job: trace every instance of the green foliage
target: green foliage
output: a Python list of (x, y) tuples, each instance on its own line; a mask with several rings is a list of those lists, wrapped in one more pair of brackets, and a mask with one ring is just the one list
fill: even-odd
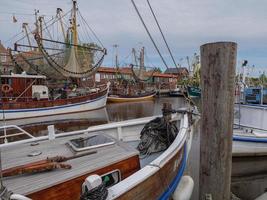
[(246, 78), (246, 82), (249, 83), (249, 86), (260, 86), (267, 87), (267, 77), (264, 73), (262, 74), (258, 77), (248, 77)]
[(162, 73), (162, 69), (158, 67), (159, 68), (155, 68), (154, 71), (157, 72)]

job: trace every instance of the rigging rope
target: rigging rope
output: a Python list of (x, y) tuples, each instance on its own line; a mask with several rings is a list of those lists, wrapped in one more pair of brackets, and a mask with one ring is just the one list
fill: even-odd
[(155, 20), (159, 30), (161, 34), (167, 48), (174, 64), (177, 69), (177, 65), (173, 55), (167, 42), (162, 30), (160, 25), (153, 10), (151, 5), (149, 1), (150, 0), (147, 0), (147, 2), (151, 11), (152, 14)]
[(164, 64), (167, 69), (169, 68), (161, 53), (154, 40), (147, 27), (137, 7), (134, 1), (135, 0), (131, 0), (132, 3), (142, 23), (146, 31), (150, 38), (150, 40), (151, 40), (159, 55)]
[[(45, 23), (46, 27), (45, 27), (41, 30), (43, 31), (49, 27), (50, 26), (51, 26), (59, 20), (60, 19), (58, 19), (54, 21), (53, 20), (55, 19), (54, 18), (50, 19), (47, 23), (46, 21), (46, 25)], [(29, 34), (24, 36), (20, 39), (15, 42), (16, 43), (17, 43), (26, 38), (28, 35), (33, 34), (30, 30)], [(64, 17), (71, 12), (71, 10), (69, 11), (62, 16), (62, 19)], [(50, 23), (52, 20), (54, 22), (52, 23), (47, 26), (48, 23)]]
[(104, 45), (103, 44), (97, 35), (89, 25), (82, 15), (81, 14), (79, 10), (78, 9), (78, 14), (79, 14), (81, 18), (87, 26), (92, 33), (103, 48), (104, 48)]

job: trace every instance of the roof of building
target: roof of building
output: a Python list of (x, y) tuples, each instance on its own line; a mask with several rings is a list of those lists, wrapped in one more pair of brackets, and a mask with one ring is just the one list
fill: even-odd
[(125, 74), (132, 74), (131, 68), (129, 67), (120, 67), (118, 71), (117, 70), (116, 68), (112, 67), (99, 67), (98, 72), (112, 73), (116, 74), (115, 73), (119, 72)]
[[(112, 67), (100, 67), (98, 70), (98, 72), (106, 73), (110, 73), (114, 74), (118, 72), (116, 68)], [(152, 76), (154, 77), (171, 78), (175, 77), (175, 75), (171, 74), (166, 74), (159, 72), (154, 72)], [(120, 68), (119, 69), (119, 73), (125, 74), (132, 75), (132, 71), (130, 67), (122, 67)]]
[(46, 76), (38, 75), (29, 75), (25, 73), (19, 74), (13, 74), (13, 73), (10, 75), (0, 75), (0, 77), (5, 78), (33, 78), (42, 79), (46, 79)]
[(184, 67), (181, 67), (177, 68), (171, 68), (165, 69), (167, 70), (163, 73), (168, 74), (179, 74), (184, 72), (184, 71), (188, 72), (188, 69)]
[(0, 40), (0, 53), (8, 53), (7, 49), (5, 48), (1, 42)]

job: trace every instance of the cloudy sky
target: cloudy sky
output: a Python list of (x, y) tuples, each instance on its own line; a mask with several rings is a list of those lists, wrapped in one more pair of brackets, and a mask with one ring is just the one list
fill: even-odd
[[(254, 74), (267, 70), (267, 0), (164, 0), (150, 0), (177, 62), (186, 66), (185, 56), (192, 56), (194, 52), (199, 52), (199, 46), (204, 43), (218, 41), (233, 41), (238, 43), (238, 66), (243, 59), (247, 59), (250, 66), (255, 65)], [(96, 32), (109, 53), (104, 62), (105, 65), (112, 65), (113, 61), (113, 45), (118, 43), (121, 63), (123, 63), (133, 47), (137, 48), (142, 46), (146, 47), (148, 62), (158, 66), (164, 67), (141, 23), (132, 5), (130, 0), (78, 0), (79, 9), (88, 23)], [(6, 46), (10, 46), (12, 36), (21, 31), (21, 22), (33, 22), (33, 15), (24, 15), (33, 13), (34, 9), (38, 9), (49, 18), (55, 13), (56, 8), (60, 7), (65, 11), (69, 10), (71, 6), (71, 0), (0, 0), (0, 23), (1, 27), (0, 32), (0, 39)], [(169, 65), (172, 65), (171, 60), (145, 0), (135, 0), (143, 17)], [(18, 23), (12, 23), (12, 13), (14, 13)]]

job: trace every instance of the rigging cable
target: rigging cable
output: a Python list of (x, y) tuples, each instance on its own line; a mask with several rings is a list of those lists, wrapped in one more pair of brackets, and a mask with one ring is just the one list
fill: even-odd
[(21, 34), (25, 32), (22, 31), (20, 32), (15, 35), (14, 35), (10, 38), (3, 42), (5, 43), (9, 42), (17, 37)]
[(97, 35), (89, 25), (82, 15), (81, 14), (79, 10), (78, 11), (78, 12), (82, 19), (88, 27), (89, 29), (95, 37), (102, 47), (103, 49), (104, 47), (104, 45), (103, 44)]
[(167, 64), (159, 50), (159, 49), (156, 44), (146, 25), (136, 5), (134, 1), (135, 0), (131, 0), (132, 3), (142, 23), (146, 31), (150, 38), (150, 39), (152, 42), (158, 53), (161, 58), (161, 60), (162, 60), (164, 64), (167, 69), (169, 68)]
[(177, 69), (177, 65), (176, 63), (173, 55), (167, 42), (162, 30), (160, 25), (158, 21), (151, 5), (149, 1), (150, 0), (147, 0), (147, 2), (151, 11), (152, 14), (155, 20), (159, 30), (161, 34), (167, 48), (174, 64)]

